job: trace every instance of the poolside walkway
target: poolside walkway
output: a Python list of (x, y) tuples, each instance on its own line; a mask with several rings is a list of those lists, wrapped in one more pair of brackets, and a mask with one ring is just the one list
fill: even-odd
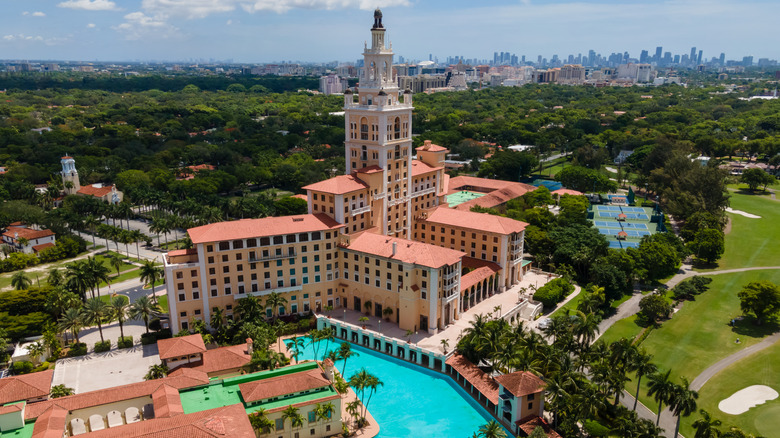
[[(531, 291), (531, 286), (538, 288), (549, 282), (547, 274), (528, 272), (520, 283), (505, 291), (488, 298), (460, 314), (460, 319), (454, 321), (443, 329), (434, 334), (419, 330), (408, 338), (411, 343), (432, 351), (443, 352), (441, 340), (446, 338), (448, 345), (447, 352), (454, 350), (462, 331), (470, 326), (476, 315), (483, 315), (496, 312), (496, 307), (500, 309), (498, 314), (504, 315), (518, 305), (523, 290)], [(360, 318), (367, 316), (363, 313), (348, 309), (343, 308), (330, 311), (330, 317), (336, 319), (380, 333), (384, 335), (402, 340), (407, 340), (406, 331), (399, 328), (398, 324), (373, 316), (368, 316), (368, 321), (361, 322)], [(318, 314), (323, 317), (328, 314)]]
[[(366, 413), (367, 425), (360, 429), (356, 430), (352, 436), (364, 438), (372, 438), (378, 435), (380, 431), (380, 427), (377, 421), (373, 417), (367, 409)], [(349, 388), (346, 396), (341, 399), (341, 418), (343, 423), (353, 426), (353, 422), (350, 415), (346, 410), (347, 404), (357, 399), (357, 397), (352, 388)]]

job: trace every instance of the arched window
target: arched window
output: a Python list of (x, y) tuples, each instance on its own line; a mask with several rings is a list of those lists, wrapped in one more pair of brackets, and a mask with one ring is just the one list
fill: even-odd
[(401, 129), (401, 125), (400, 118), (396, 116), (394, 124), (394, 136), (395, 140), (400, 138)]
[(391, 80), (390, 75), (390, 71), (388, 65), (388, 64), (385, 60), (384, 64), (383, 73), (383, 79), (387, 81), (389, 81)]
[(368, 140), (368, 136), (369, 128), (366, 117), (362, 118), (360, 122), (361, 126), (360, 131), (361, 129), (361, 139), (364, 140)]

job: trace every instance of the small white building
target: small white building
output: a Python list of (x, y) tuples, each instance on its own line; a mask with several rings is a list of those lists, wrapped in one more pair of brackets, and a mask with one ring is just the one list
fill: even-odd
[(27, 254), (37, 253), (47, 248), (55, 246), (56, 242), (56, 237), (55, 233), (48, 229), (40, 230), (33, 229), (21, 224), (16, 224), (8, 227), (6, 231), (2, 234), (2, 242), (11, 247), (14, 252), (23, 252)]

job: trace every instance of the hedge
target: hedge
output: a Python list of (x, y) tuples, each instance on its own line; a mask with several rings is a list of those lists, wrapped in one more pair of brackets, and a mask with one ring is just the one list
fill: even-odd
[(110, 350), (111, 348), (111, 343), (110, 339), (105, 341), (95, 343), (93, 350), (96, 353), (105, 352)]
[(127, 336), (123, 337), (120, 337), (117, 342), (117, 348), (121, 349), (126, 348), (131, 348), (133, 345), (133, 337), (131, 336)]
[(32, 371), (33, 373), (47, 370), (50, 366), (50, 362), (46, 361), (45, 361), (39, 365), (40, 366), (34, 368)]
[(556, 278), (537, 290), (533, 297), (534, 300), (542, 303), (547, 308), (553, 307), (567, 296), (574, 290), (574, 286), (564, 279), (562, 278)]
[(141, 344), (144, 345), (149, 345), (154, 344), (157, 342), (157, 338), (155, 334), (156, 333), (145, 333), (141, 335)]
[(33, 363), (29, 361), (21, 361), (17, 362), (14, 362), (12, 366), (13, 374), (18, 375), (27, 374), (33, 371), (34, 367)]
[(87, 345), (84, 343), (75, 343), (77, 344), (72, 344), (69, 351), (68, 352), (67, 356), (69, 357), (73, 357), (82, 356), (87, 354)]

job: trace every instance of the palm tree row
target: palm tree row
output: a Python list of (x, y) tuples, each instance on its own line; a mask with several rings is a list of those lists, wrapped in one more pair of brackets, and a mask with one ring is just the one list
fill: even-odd
[(149, 320), (153, 317), (162, 313), (162, 309), (145, 296), (139, 297), (132, 305), (125, 296), (113, 296), (107, 303), (99, 298), (90, 298), (82, 305), (74, 305), (71, 301), (71, 306), (66, 308), (62, 311), (58, 321), (58, 329), (63, 332), (70, 332), (75, 342), (79, 344), (79, 332), (86, 327), (97, 325), (100, 333), (101, 342), (105, 342), (102, 330), (104, 324), (109, 324), (117, 320), (120, 328), (120, 336), (124, 338), (123, 326), (126, 321), (131, 319), (144, 321), (147, 334), (149, 330)]

